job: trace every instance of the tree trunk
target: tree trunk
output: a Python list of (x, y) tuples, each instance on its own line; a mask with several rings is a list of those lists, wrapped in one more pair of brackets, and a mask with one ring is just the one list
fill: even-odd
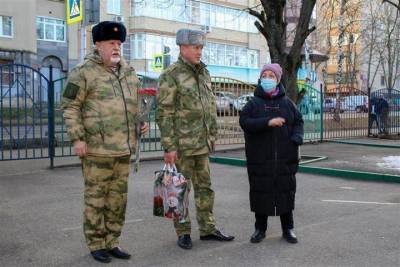
[(297, 71), (301, 64), (301, 54), (305, 40), (311, 32), (315, 30), (315, 27), (309, 28), (310, 21), (312, 13), (316, 0), (303, 0), (297, 25), (294, 40), (289, 52), (286, 50), (286, 20), (284, 16), (284, 12), (287, 0), (261, 0), (261, 4), (264, 10), (260, 12), (250, 8), (247, 11), (258, 19), (255, 23), (256, 27), (265, 38), (268, 45), (272, 63), (279, 63), (283, 70), (282, 82), (286, 89), (288, 96), (297, 104), (301, 99), (302, 95), (299, 95), (297, 88)]

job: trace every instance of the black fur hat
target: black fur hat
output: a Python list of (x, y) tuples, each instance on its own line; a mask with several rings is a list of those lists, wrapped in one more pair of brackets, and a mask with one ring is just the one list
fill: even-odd
[(92, 30), (93, 43), (95, 44), (98, 41), (116, 40), (120, 40), (123, 44), (126, 38), (126, 29), (124, 25), (120, 23), (112, 21), (102, 21), (93, 27)]

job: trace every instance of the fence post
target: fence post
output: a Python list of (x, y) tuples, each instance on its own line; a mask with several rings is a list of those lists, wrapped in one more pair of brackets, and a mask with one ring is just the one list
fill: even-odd
[(372, 87), (368, 86), (368, 115), (368, 119), (367, 117), (368, 123), (368, 127), (367, 136), (368, 138), (371, 134), (371, 126), (372, 128), (371, 121), (371, 106), (372, 108), (371, 101), (371, 88)]
[(322, 143), (324, 136), (324, 116), (323, 103), (324, 99), (323, 94), (323, 86), (324, 85), (320, 84), (320, 128), (321, 126), (320, 133), (320, 140)]
[(55, 142), (55, 134), (54, 129), (55, 131), (54, 120), (54, 90), (53, 71), (53, 67), (51, 64), (49, 67), (49, 75), (48, 96), (48, 147), (50, 162), (50, 169), (54, 169), (54, 164), (55, 146), (54, 148)]

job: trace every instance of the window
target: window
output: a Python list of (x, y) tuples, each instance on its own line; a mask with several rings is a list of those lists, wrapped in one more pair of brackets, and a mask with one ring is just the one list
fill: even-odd
[(119, 0), (107, 0), (107, 13), (110, 14), (119, 15), (121, 14), (121, 10), (120, 5), (121, 1)]
[(171, 1), (149, 0), (130, 0), (130, 12), (131, 16), (144, 16), (162, 19), (215, 27), (247, 32), (258, 32), (254, 25), (255, 18), (242, 10), (193, 0), (177, 0)]
[(385, 86), (385, 77), (383, 76), (381, 76), (380, 82), (381, 86)]
[(131, 58), (136, 59), (144, 59), (144, 50), (145, 52), (144, 45), (144, 34), (135, 34), (130, 36), (132, 37), (130, 38), (131, 42)]
[(38, 40), (52, 41), (61, 42), (65, 42), (65, 35), (66, 37), (65, 30), (65, 21), (57, 19), (48, 18), (42, 17), (37, 17), (36, 26), (37, 36)]
[(259, 52), (255, 50), (248, 50), (248, 67), (253, 68), (258, 68), (259, 66)]
[[(259, 51), (255, 50), (251, 50), (244, 47), (224, 44), (207, 42), (203, 50), (202, 60), (207, 64), (225, 66), (233, 66), (249, 68), (259, 68)], [(163, 53), (164, 46), (168, 46), (170, 49), (171, 61), (177, 61), (179, 54), (179, 48), (175, 42), (175, 37), (164, 36), (142, 33), (137, 33), (130, 36), (131, 44), (130, 42), (131, 51), (130, 51), (132, 59), (143, 59), (152, 60), (155, 54)]]
[(0, 14), (0, 37), (12, 37), (13, 35), (13, 24), (12, 17), (8, 16), (1, 16)]
[(192, 1), (191, 4), (191, 23), (196, 24), (200, 24), (201, 16), (200, 6), (200, 2), (196, 2)]

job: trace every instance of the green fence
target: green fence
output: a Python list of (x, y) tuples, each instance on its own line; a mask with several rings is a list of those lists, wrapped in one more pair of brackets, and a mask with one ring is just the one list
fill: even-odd
[[(51, 73), (49, 78), (29, 66), (14, 64), (0, 65), (0, 91), (1, 121), (0, 160), (47, 158), (61, 157), (74, 155), (72, 145), (67, 135), (61, 109), (61, 94), (66, 78), (53, 80)], [(304, 95), (298, 107), (303, 116), (305, 133), (304, 141), (315, 141), (338, 138), (345, 138), (365, 136), (376, 133), (378, 129), (372, 124), (368, 95), (360, 91), (355, 91), (350, 95), (325, 95), (319, 90), (307, 85), (299, 84), (300, 88), (304, 89)], [(255, 86), (238, 80), (222, 77), (212, 77), (212, 88), (216, 97), (217, 110), (218, 138), (217, 145), (244, 144), (244, 136), (239, 124), (239, 118), (241, 110), (253, 94)], [(386, 120), (379, 120), (381, 126), (385, 126), (388, 133), (399, 133), (400, 111), (400, 93), (396, 90), (378, 90), (371, 95), (376, 98), (386, 98), (389, 105), (389, 112)], [(155, 121), (155, 108), (148, 116), (150, 131), (142, 138), (141, 151), (161, 151), (160, 133)], [(144, 81), (143, 86), (155, 87), (156, 80)]]

